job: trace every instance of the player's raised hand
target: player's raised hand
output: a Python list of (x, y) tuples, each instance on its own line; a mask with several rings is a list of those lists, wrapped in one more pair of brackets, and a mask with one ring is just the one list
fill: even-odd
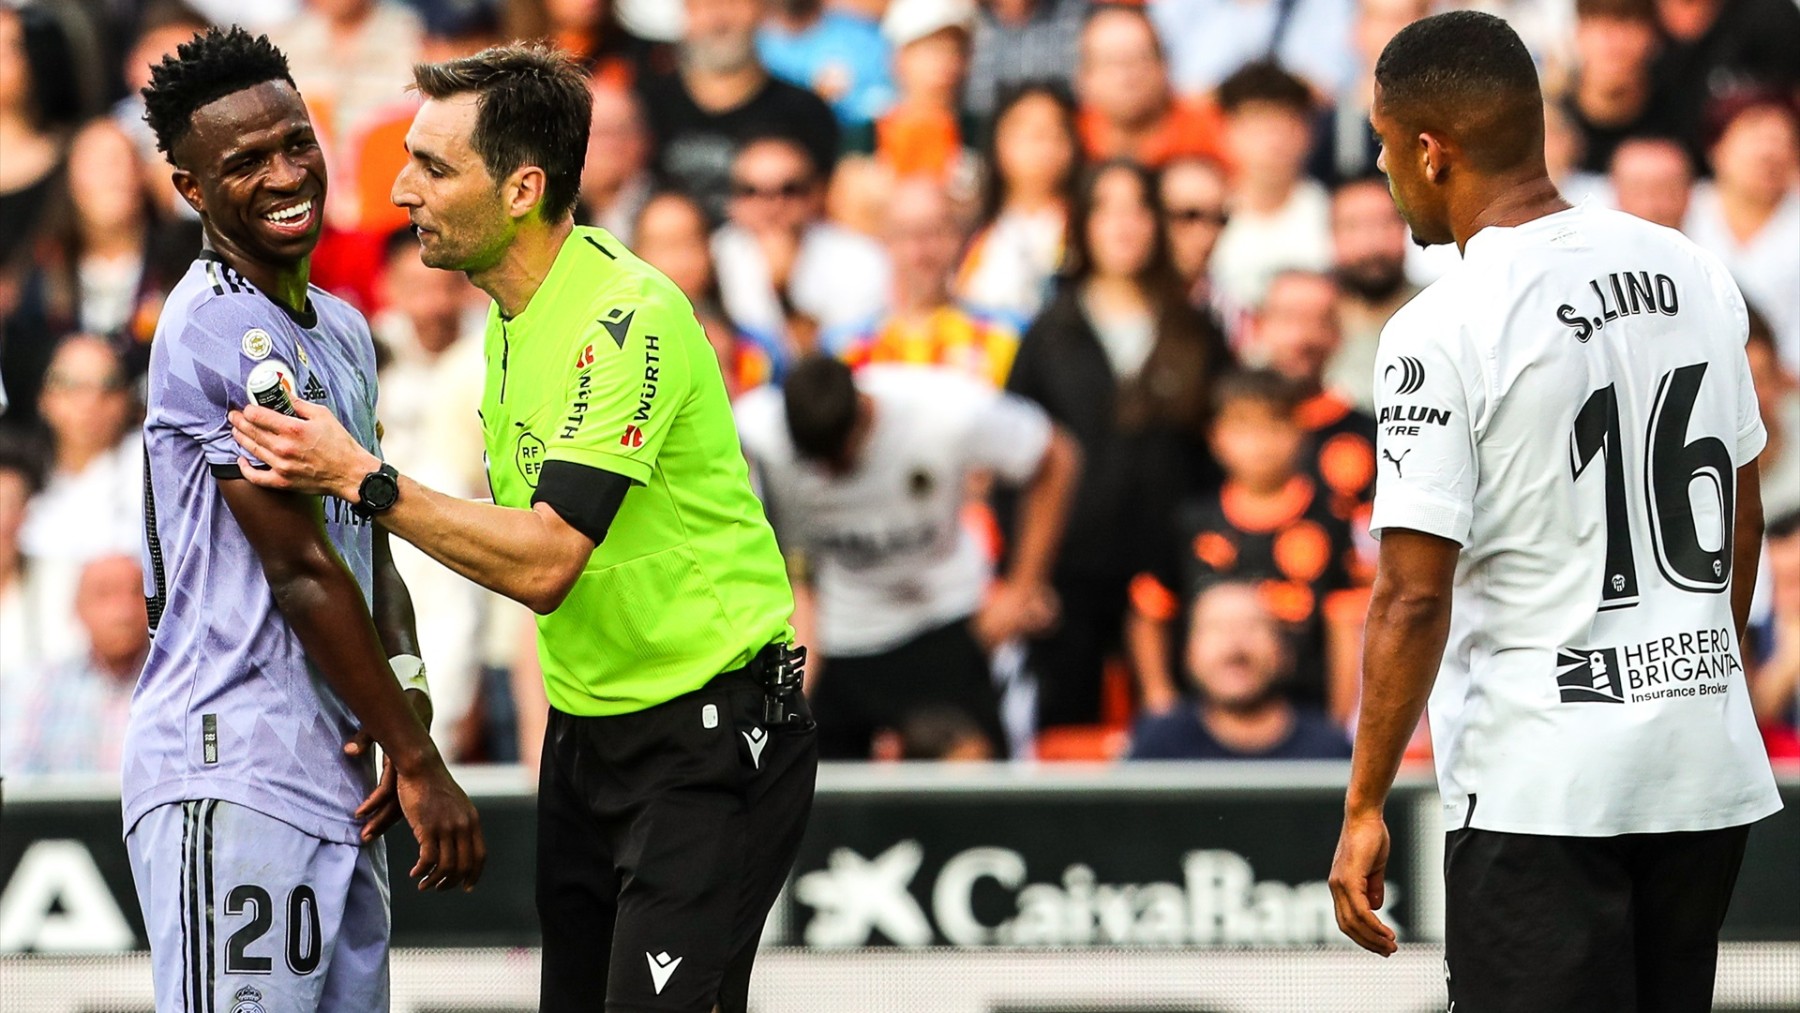
[(400, 806), (412, 829), (419, 846), (419, 859), (408, 875), (419, 879), (419, 890), (473, 889), (485, 865), (486, 850), (477, 810), (434, 752), (430, 764), (417, 772), (396, 771), (396, 792)]
[[(381, 776), (376, 786), (353, 814), (354, 818), (364, 823), (361, 837), (364, 842), (374, 841), (387, 831), (402, 815), (396, 790), (396, 772), (391, 758), (384, 756)], [(428, 694), (414, 689), (408, 689), (405, 695), (425, 729), (430, 730), (433, 718), (433, 708)], [(356, 758), (365, 755), (375, 744), (372, 736), (365, 730), (359, 730), (344, 747), (345, 754)]]
[(1390, 847), (1389, 832), (1379, 812), (1371, 816), (1347, 817), (1337, 847), (1329, 879), (1337, 922), (1341, 931), (1360, 946), (1380, 956), (1390, 956), (1398, 950), (1395, 933), (1374, 912), (1384, 903), (1385, 873)]
[(255, 485), (316, 495), (332, 495), (353, 501), (363, 478), (380, 467), (380, 461), (356, 441), (327, 407), (296, 399), (292, 405), (298, 416), (289, 416), (253, 403), (228, 414), (234, 437), (246, 452), (268, 467), (262, 469), (243, 457), (238, 462), (244, 479)]

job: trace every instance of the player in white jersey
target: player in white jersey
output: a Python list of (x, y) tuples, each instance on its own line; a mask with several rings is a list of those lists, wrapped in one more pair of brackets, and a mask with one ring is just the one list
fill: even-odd
[[(793, 366), (783, 388), (766, 387), (744, 394), (735, 407), (740, 437), (761, 481), (760, 490), (785, 553), (805, 559), (805, 596), (816, 628), (810, 690), (823, 759), (869, 759), (875, 733), (924, 708), (953, 707), (978, 726), (998, 751), (1007, 746), (987, 653), (995, 644), (1048, 627), (1056, 613), (1047, 580), (1060, 541), (1080, 456), (1073, 441), (1034, 404), (947, 369), (899, 364), (868, 366), (854, 374), (838, 359), (815, 355)], [(970, 477), (981, 472), (1020, 490), (1016, 550), (1000, 579), (963, 519)]]
[(1743, 348), (1748, 330), (1744, 303), (1722, 266), (1677, 233), (1610, 210), (1566, 204), (1545, 173), (1541, 97), (1531, 58), (1509, 26), (1487, 15), (1461, 11), (1420, 21), (1397, 34), (1378, 61), (1373, 119), (1392, 193), (1420, 244), (1458, 243), (1463, 262), (1397, 314), (1384, 330), (1377, 362), (1379, 485), (1371, 524), (1382, 544), (1367, 629), (1363, 697), (1344, 827), (1330, 879), (1341, 929), (1368, 950), (1392, 954), (1396, 937), (1379, 919), (1388, 843), (1382, 809), (1406, 743), (1428, 699), (1447, 838), (1446, 959), (1456, 1013), (1709, 1009), (1719, 934), (1750, 825), (1781, 807), (1748, 701), (1739, 648), (1762, 528), (1755, 458), (1765, 442)]

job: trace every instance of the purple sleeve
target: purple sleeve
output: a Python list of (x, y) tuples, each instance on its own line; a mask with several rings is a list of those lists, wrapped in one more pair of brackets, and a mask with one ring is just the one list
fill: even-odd
[(166, 367), (161, 391), (152, 391), (153, 408), (161, 424), (180, 432), (200, 444), (205, 459), (215, 474), (237, 474), (237, 459), (245, 453), (233, 438), (226, 414), (245, 405), (248, 373), (261, 361), (274, 357), (291, 364), (293, 358), (279, 327), (261, 327), (251, 307), (231, 300), (213, 299), (192, 310), (180, 329), (165, 339)]

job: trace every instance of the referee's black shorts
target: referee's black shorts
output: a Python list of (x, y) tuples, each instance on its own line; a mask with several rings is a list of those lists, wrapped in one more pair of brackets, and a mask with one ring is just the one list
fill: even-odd
[(1598, 838), (1516, 834), (1465, 828), (1449, 832), (1446, 844), (1446, 962), (1452, 1011), (1465, 1013), (1703, 1013), (1711, 1008), (1719, 934), (1746, 847), (1747, 825), (1713, 831), (1627, 835)]
[(763, 923), (791, 868), (811, 807), (818, 762), (815, 730), (766, 729), (762, 723), (763, 689), (742, 672), (722, 674), (700, 690), (634, 714), (580, 718), (551, 709), (540, 770), (536, 895), (543, 936), (541, 1013), (662, 1011), (742, 1013), (746, 1008), (749, 977)]

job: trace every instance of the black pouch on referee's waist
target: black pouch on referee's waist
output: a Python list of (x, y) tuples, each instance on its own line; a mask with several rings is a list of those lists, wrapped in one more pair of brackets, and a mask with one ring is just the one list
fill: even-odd
[(760, 650), (747, 667), (748, 673), (763, 691), (763, 722), (770, 732), (812, 730), (814, 723), (804, 699), (804, 671), (807, 649), (803, 646), (773, 643)]

